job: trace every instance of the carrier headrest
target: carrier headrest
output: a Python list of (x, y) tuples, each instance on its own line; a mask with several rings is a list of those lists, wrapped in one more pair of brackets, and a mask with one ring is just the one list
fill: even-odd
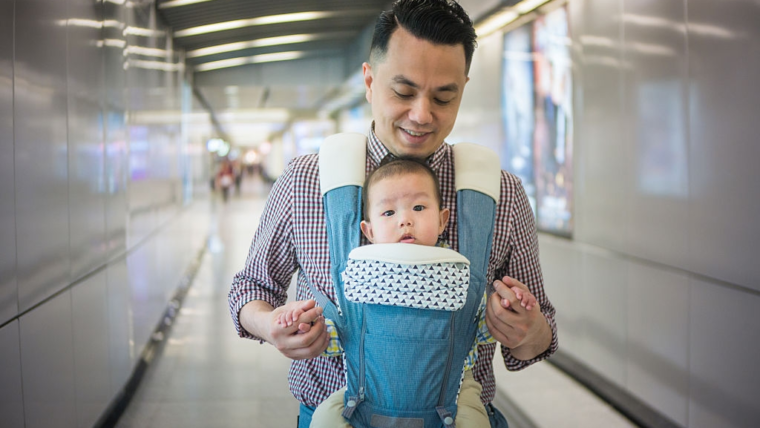
[(363, 186), (365, 178), (366, 158), (366, 135), (360, 133), (349, 132), (331, 135), (324, 140), (319, 151), (320, 185), (322, 196), (331, 190), (348, 185)]
[(349, 259), (358, 260), (377, 260), (385, 262), (406, 265), (415, 265), (439, 263), (463, 263), (469, 265), (469, 260), (461, 254), (451, 249), (440, 247), (419, 245), (404, 243), (386, 243), (382, 244), (377, 244), (361, 246), (354, 249), (349, 253)]
[(501, 171), (499, 157), (494, 151), (484, 146), (471, 143), (458, 143), (453, 145), (455, 169), (455, 182), (456, 190), (471, 189), (485, 194), (489, 196), (498, 204), (500, 197)]

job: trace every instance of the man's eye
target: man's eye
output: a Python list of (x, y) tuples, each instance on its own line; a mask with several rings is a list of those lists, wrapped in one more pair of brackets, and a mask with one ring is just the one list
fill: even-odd
[(441, 100), (436, 98), (435, 100), (434, 100), (436, 104), (441, 105), (446, 105), (450, 104), (452, 100)]
[(408, 99), (414, 96), (412, 94), (408, 94), (400, 93), (394, 90), (394, 93), (400, 98), (404, 99)]
[(413, 207), (414, 212), (415, 211), (422, 211), (426, 208), (422, 205), (417, 205)]
[(392, 210), (387, 210), (381, 214), (381, 216), (388, 217), (392, 216), (396, 213)]

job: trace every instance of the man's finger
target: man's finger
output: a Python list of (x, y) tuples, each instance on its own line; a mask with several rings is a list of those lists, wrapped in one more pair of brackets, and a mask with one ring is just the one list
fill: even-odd
[(505, 276), (502, 280), (507, 286), (508, 287), (517, 287), (527, 292), (530, 292), (530, 290), (526, 285), (515, 279), (511, 277), (507, 276)]

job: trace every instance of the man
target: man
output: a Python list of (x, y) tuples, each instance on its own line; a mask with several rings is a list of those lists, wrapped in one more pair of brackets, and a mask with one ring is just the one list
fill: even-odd
[[(329, 257), (316, 154), (295, 159), (274, 185), (253, 241), (245, 268), (235, 276), (229, 296), (231, 314), (241, 337), (258, 339), (272, 344), (285, 356), (293, 359), (289, 379), (291, 391), (301, 403), (300, 427), (308, 427), (314, 407), (346, 383), (341, 359), (318, 356), (327, 346), (329, 338), (321, 315), (323, 310), (316, 306), (307, 284), (307, 280), (333, 300), (335, 296), (329, 275)], [(371, 103), (374, 120), (367, 143), (367, 172), (374, 170), (386, 156), (411, 156), (423, 159), (439, 177), (444, 206), (451, 210), (451, 217), (444, 233), (453, 249), (458, 249), (452, 148), (443, 142), (454, 126), (475, 46), (475, 33), (469, 18), (456, 2), (444, 0), (400, 0), (379, 17), (373, 38), (369, 63), (363, 64), (367, 100)], [(490, 332), (501, 345), (505, 363), (510, 370), (519, 370), (552, 354), (557, 346), (554, 310), (544, 292), (533, 215), (523, 188), (513, 175), (502, 172), (501, 195), (498, 205), (488, 277), (495, 289), (488, 302), (486, 320)], [(474, 375), (483, 388), (481, 399), (491, 418), (492, 426), (507, 426), (502, 416), (490, 405), (495, 393), (495, 383), (491, 364), (496, 344), (481, 346)], [(298, 269), (297, 301), (310, 301), (298, 323), (284, 327), (276, 322), (280, 313), (302, 303), (285, 303), (291, 276)], [(526, 311), (509, 287), (519, 287), (529, 291), (537, 298), (541, 310)]]

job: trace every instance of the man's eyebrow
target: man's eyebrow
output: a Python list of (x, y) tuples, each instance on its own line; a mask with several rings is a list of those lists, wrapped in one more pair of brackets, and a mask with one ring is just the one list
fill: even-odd
[[(397, 75), (392, 79), (394, 83), (402, 84), (419, 90), (419, 85), (402, 75)], [(458, 92), (458, 85), (455, 83), (451, 83), (446, 85), (439, 87), (434, 90), (437, 92)]]

